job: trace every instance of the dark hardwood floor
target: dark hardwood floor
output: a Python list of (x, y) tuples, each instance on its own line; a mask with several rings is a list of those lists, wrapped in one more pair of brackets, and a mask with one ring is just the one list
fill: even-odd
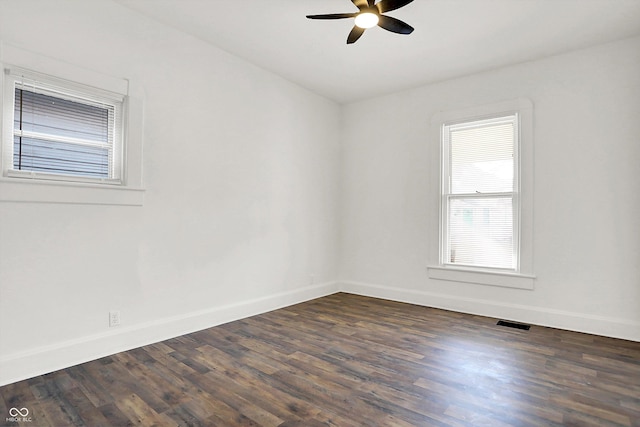
[[(6, 386), (0, 388), (0, 423), (13, 426), (271, 426), (292, 427), (340, 426), (640, 426), (640, 343), (533, 326), (527, 331), (497, 326), (494, 319), (345, 294), (337, 294), (154, 344)], [(28, 408), (32, 423), (6, 422), (10, 409)]]

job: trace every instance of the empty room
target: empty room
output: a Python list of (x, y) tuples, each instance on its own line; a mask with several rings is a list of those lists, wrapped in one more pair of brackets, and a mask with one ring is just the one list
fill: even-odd
[(266, 427), (437, 426), (640, 426), (640, 0), (0, 0), (0, 167), (0, 426), (262, 426)]

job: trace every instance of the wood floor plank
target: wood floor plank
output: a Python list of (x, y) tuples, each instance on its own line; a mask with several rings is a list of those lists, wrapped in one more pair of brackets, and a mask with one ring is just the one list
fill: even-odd
[(256, 405), (253, 401), (249, 400), (234, 392), (235, 376), (228, 376), (221, 372), (215, 371), (212, 371), (202, 376), (201, 380), (206, 381), (207, 387), (216, 388), (215, 397), (224, 403), (226, 407), (230, 408), (238, 414), (253, 421), (258, 425), (269, 426), (277, 426), (284, 422), (268, 410)]
[(148, 405), (145, 401), (135, 394), (130, 394), (121, 397), (115, 401), (115, 405), (119, 408), (121, 412), (127, 416), (130, 421), (134, 423), (134, 425), (140, 425), (146, 427), (151, 427), (168, 426), (176, 423), (168, 416), (160, 414)]
[(116, 362), (109, 365), (103, 365), (91, 362), (85, 366), (94, 376), (111, 394), (114, 402), (123, 397), (127, 397), (134, 394), (140, 398), (157, 413), (161, 413), (169, 408), (169, 405), (157, 395), (163, 391), (151, 388), (147, 388), (140, 384), (137, 380), (123, 364)]
[(422, 426), (476, 427), (481, 426), (565, 426), (640, 427), (640, 343), (534, 326), (528, 332), (497, 326), (495, 319), (340, 293), (149, 345), (20, 382), (0, 387), (0, 410), (7, 418), (10, 408), (28, 408), (35, 427), (93, 426), (222, 426), (299, 427)]
[(106, 390), (86, 369), (85, 365), (72, 366), (67, 370), (71, 378), (74, 378), (79, 387), (95, 407), (100, 407), (109, 403), (113, 402), (113, 398)]
[(131, 427), (137, 424), (126, 416), (117, 406), (115, 403), (107, 403), (97, 408), (109, 422), (113, 426)]
[(153, 344), (145, 347), (146, 352), (156, 361), (167, 369), (182, 377), (197, 372), (196, 370), (182, 362), (171, 356), (174, 350), (167, 346), (161, 346), (157, 344)]
[(206, 345), (201, 348), (203, 355), (211, 360), (216, 360), (217, 366), (224, 366), (224, 371), (217, 369), (211, 370), (211, 375), (215, 375), (224, 384), (231, 378), (234, 382), (227, 386), (230, 392), (264, 409), (268, 410), (278, 418), (291, 418), (310, 417), (318, 413), (319, 409), (308, 403), (279, 389), (271, 379), (271, 375), (266, 375), (241, 361), (235, 361), (229, 355), (210, 346)]

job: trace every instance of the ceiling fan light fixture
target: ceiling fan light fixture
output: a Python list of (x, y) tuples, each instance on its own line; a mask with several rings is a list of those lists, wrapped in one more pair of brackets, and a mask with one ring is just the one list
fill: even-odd
[(355, 18), (355, 23), (347, 38), (347, 44), (353, 44), (363, 35), (365, 31), (377, 25), (381, 28), (390, 32), (400, 34), (409, 34), (413, 32), (414, 28), (400, 20), (383, 14), (387, 12), (396, 10), (414, 1), (415, 0), (351, 0), (351, 3), (359, 9), (359, 12), (351, 13), (338, 13), (307, 15), (308, 19), (330, 20)]
[(368, 12), (362, 12), (355, 17), (355, 25), (363, 29), (371, 28), (377, 25), (379, 21), (379, 17), (376, 13)]

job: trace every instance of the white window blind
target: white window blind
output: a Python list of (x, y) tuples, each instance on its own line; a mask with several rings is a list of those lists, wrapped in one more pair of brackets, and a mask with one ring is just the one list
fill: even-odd
[(11, 155), (10, 176), (78, 181), (99, 181), (105, 183), (121, 183), (122, 96), (91, 88), (53, 78), (49, 81), (38, 74), (35, 78), (18, 72), (11, 75), (13, 82), (13, 141), (10, 147)]
[(517, 114), (502, 117), (447, 125), (443, 128), (443, 220), (442, 264), (476, 267), (515, 270), (517, 266), (518, 235), (517, 230), (518, 209), (517, 190), (517, 151), (518, 137)]

